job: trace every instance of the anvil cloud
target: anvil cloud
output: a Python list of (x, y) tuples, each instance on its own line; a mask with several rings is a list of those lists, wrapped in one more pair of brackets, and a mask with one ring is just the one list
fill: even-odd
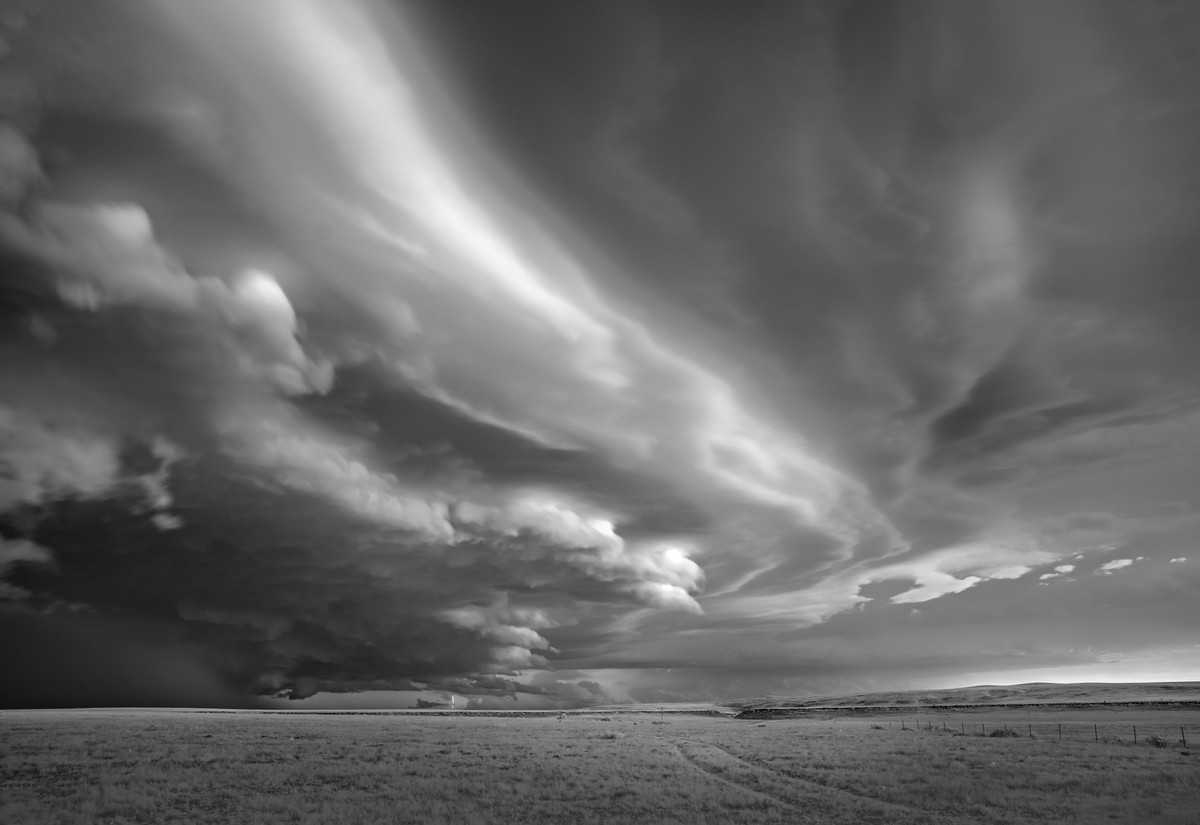
[[(17, 661), (7, 704), (94, 703), (68, 674), (101, 670), (104, 702), (233, 703), (264, 697), (402, 703), (453, 693), (480, 703), (543, 705), (679, 699), (1098, 674), (1105, 678), (1189, 678), (1198, 666), (1185, 551), (1200, 530), (1195, 508), (1197, 406), (1190, 268), (1200, 256), (1191, 140), (1200, 128), (1191, 73), (1200, 21), (1188, 7), (1073, 2), (764, 3), (756, 12), (655, 3), (442, 2), (105, 0), (12, 13), (0, 75), (0, 246), (0, 627)], [(111, 662), (81, 654), (97, 634), (111, 640)]]

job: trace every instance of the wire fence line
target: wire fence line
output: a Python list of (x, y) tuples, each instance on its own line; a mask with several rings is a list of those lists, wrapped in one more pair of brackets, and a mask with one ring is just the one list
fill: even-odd
[(1139, 744), (1160, 747), (1183, 747), (1200, 746), (1200, 723), (1149, 723), (1135, 724), (1126, 722), (1028, 722), (924, 719), (914, 717), (873, 724), (873, 729), (908, 730), (918, 732), (991, 737), (1025, 737), (1036, 740), (1063, 741), (1084, 741)]

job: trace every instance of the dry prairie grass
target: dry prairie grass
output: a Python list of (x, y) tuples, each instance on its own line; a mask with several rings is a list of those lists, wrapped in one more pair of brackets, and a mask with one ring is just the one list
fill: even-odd
[(658, 726), (641, 717), (498, 718), (88, 711), (11, 712), (0, 713), (0, 821), (10, 823), (360, 823), (373, 822), (450, 823), (886, 823), (1195, 823), (1200, 815), (1200, 766), (1176, 749), (976, 737), (870, 729), (871, 721), (780, 720), (763, 727), (738, 720), (678, 717)]
[(1195, 823), (1200, 822), (1200, 765), (1196, 756), (1180, 754), (1181, 749), (1069, 740), (960, 735), (935, 728), (932, 732), (870, 729), (875, 722), (804, 721), (795, 726), (791, 720), (774, 722), (765, 730), (723, 737), (723, 747), (747, 762), (792, 779), (953, 817), (952, 821), (1031, 823)]

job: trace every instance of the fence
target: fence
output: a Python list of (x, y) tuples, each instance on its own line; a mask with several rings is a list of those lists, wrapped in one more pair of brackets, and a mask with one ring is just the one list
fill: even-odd
[[(950, 734), (996, 737), (1026, 737), (1036, 740), (1063, 741), (1085, 741), (1152, 745), (1157, 747), (1194, 746), (1200, 745), (1200, 723), (1182, 724), (1163, 723), (1095, 722), (1035, 722), (959, 721), (923, 719), (916, 717), (911, 719), (901, 719), (887, 722), (888, 729)], [(881, 729), (885, 726), (876, 722), (873, 727)]]

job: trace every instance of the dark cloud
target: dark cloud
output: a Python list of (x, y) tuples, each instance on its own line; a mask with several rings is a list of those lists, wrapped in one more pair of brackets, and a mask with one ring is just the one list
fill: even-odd
[(114, 618), (94, 612), (34, 614), (0, 611), (0, 636), (3, 640), (7, 677), (0, 691), (0, 707), (86, 707), (95, 706), (170, 707), (207, 707), (254, 706), (254, 699), (226, 680), (221, 672), (206, 666), (191, 654), (188, 643), (177, 634), (144, 621)]

